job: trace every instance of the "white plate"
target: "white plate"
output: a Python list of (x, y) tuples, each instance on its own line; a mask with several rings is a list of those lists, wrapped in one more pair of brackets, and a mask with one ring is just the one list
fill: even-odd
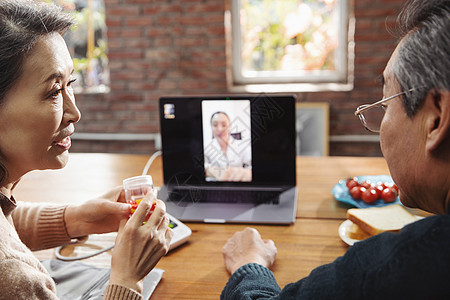
[[(342, 240), (343, 241), (350, 246), (353, 246), (354, 243), (360, 241), (360, 240), (350, 238), (347, 233), (353, 223), (353, 222), (347, 219), (340, 224), (338, 231), (339, 235)], [(417, 219), (418, 220), (422, 219), (423, 217), (415, 215), (415, 216)]]
[(346, 220), (340, 224), (338, 231), (340, 237), (344, 242), (350, 246), (352, 246), (355, 242), (360, 241), (349, 237), (348, 236), (347, 232), (352, 224), (354, 223), (349, 220), (348, 219)]

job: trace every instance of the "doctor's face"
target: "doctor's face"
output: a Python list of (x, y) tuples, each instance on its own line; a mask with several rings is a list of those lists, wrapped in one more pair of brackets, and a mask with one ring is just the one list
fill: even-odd
[(214, 138), (221, 140), (228, 140), (228, 138), (230, 131), (230, 121), (228, 117), (228, 116), (223, 113), (216, 113), (212, 118), (211, 122), (212, 130)]

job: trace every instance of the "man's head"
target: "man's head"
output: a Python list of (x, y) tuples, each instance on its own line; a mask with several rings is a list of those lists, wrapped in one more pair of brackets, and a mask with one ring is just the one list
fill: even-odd
[(397, 23), (401, 39), (401, 43), (398, 48), (398, 58), (393, 71), (400, 85), (401, 90), (405, 91), (411, 88), (416, 88), (416, 91), (406, 95), (404, 98), (405, 108), (408, 115), (412, 117), (420, 107), (426, 95), (430, 90), (437, 89), (450, 90), (450, 16), (450, 0), (414, 0), (407, 3), (404, 9), (399, 15)]
[(406, 206), (417, 207), (436, 213), (443, 213), (449, 209), (450, 161), (450, 51), (450, 5), (448, 0), (413, 0), (408, 2), (398, 18), (398, 23), (401, 30), (401, 40), (387, 65), (383, 75), (384, 81), (383, 93), (385, 98), (401, 92), (405, 93), (386, 102), (386, 112), (381, 125), (380, 134), (382, 151), (388, 163), (393, 179), (400, 188), (401, 200)]

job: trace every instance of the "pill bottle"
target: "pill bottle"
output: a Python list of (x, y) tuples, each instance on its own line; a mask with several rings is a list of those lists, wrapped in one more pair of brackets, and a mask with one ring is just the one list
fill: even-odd
[[(139, 204), (147, 193), (154, 193), (153, 186), (153, 181), (151, 175), (142, 175), (128, 178), (123, 181), (123, 186), (125, 193), (125, 198), (127, 202), (131, 205), (131, 215), (136, 210)], [(152, 210), (154, 209), (155, 203), (152, 203)], [(156, 200), (156, 197), (153, 198)]]

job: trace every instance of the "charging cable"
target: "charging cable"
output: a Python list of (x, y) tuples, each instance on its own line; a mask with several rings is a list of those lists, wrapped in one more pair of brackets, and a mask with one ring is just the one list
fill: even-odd
[(143, 170), (142, 175), (147, 175), (147, 174), (149, 170), (151, 165), (156, 158), (162, 154), (162, 151), (156, 151), (148, 160)]

